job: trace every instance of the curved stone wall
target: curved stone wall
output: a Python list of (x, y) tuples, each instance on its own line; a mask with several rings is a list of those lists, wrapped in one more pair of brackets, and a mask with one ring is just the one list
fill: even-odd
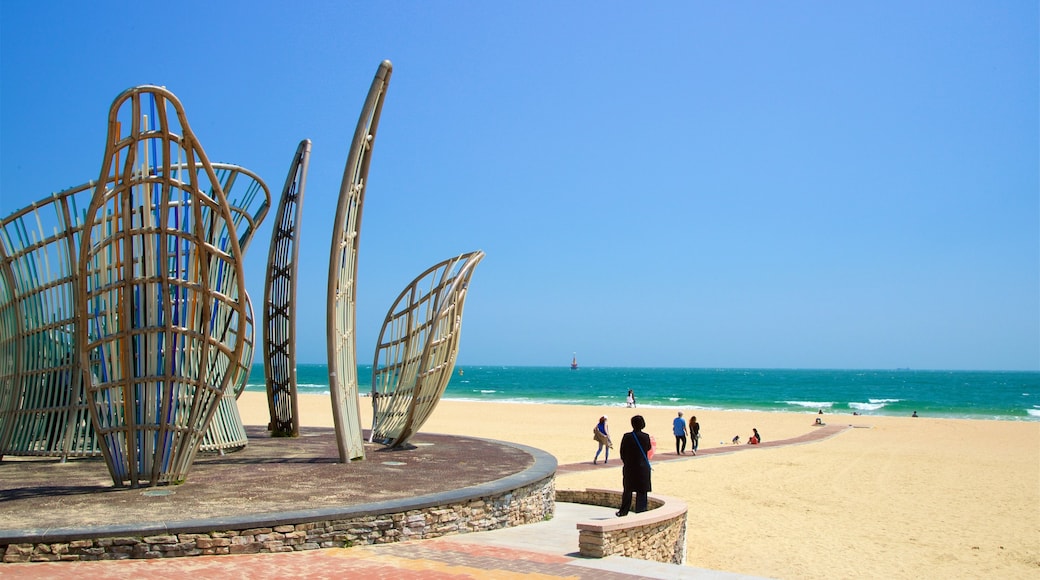
[[(686, 532), (688, 507), (685, 502), (676, 498), (651, 493), (648, 497), (648, 511), (639, 513), (631, 512), (623, 518), (578, 523), (580, 554), (587, 557), (598, 558), (615, 555), (676, 564), (684, 564), (686, 559)], [(556, 501), (614, 507), (620, 506), (622, 492), (615, 490), (587, 489), (583, 491), (561, 490), (556, 491)]]
[(361, 505), (200, 520), (74, 529), (0, 531), (0, 551), (4, 563), (149, 558), (293, 551), (434, 538), (447, 535), (491, 530), (537, 522), (552, 517), (554, 512), (556, 459), (544, 451), (516, 444), (500, 442), (523, 450), (534, 458), (533, 465), (519, 473), (486, 483), (447, 492)]

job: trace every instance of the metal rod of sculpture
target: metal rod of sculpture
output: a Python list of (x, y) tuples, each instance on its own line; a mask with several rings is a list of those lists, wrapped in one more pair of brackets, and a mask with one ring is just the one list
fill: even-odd
[(276, 214), (269, 251), (267, 274), (265, 284), (263, 319), (264, 335), (264, 368), (270, 418), (269, 428), (274, 436), (298, 436), (300, 424), (297, 395), (296, 352), (296, 310), (299, 243), (297, 237), (300, 231), (302, 212), (311, 147), (311, 141), (304, 139), (299, 145), (290, 167)]
[(356, 331), (356, 289), (357, 257), (363, 203), (372, 151), (382, 107), (392, 70), (391, 61), (383, 61), (379, 66), (365, 102), (352, 142), (341, 185), (332, 236), (327, 297), (327, 340), (330, 389), (338, 449), (341, 463), (364, 458), (364, 445), (360, 420), (360, 406), (357, 382)]
[[(107, 143), (99, 181), (86, 214), (76, 296), (76, 360), (87, 388), (90, 413), (110, 475), (117, 486), (159, 485), (184, 480), (223, 394), (230, 387), (245, 348), (240, 329), (247, 317), (240, 247), (224, 192), (176, 97), (163, 87), (145, 86), (126, 90), (114, 100), (109, 114)], [(182, 173), (188, 181), (175, 178), (175, 166), (200, 167)], [(150, 112), (154, 128), (148, 128), (146, 113)], [(124, 135), (123, 120), (129, 128)]]
[(19, 315), (14, 296), (15, 288), (15, 281), (8, 267), (5, 252), (0, 261), (0, 461), (8, 448), (18, 418), (16, 414), (22, 400), (18, 391), (21, 386), (18, 380), (23, 350), (23, 346), (19, 338)]
[[(74, 368), (73, 357), (76, 320), (73, 294), (79, 277), (78, 263), (85, 207), (89, 206), (96, 184), (94, 180), (50, 195), (0, 220), (0, 455), (70, 457), (101, 456), (93, 430), (81, 375)], [(241, 245), (246, 245), (270, 207), (270, 192), (256, 173), (232, 164), (214, 162), (213, 167), (227, 198)], [(230, 402), (223, 400), (200, 450), (217, 451), (244, 446), (247, 439), (233, 397)], [(248, 333), (243, 365), (245, 370), (236, 380), (235, 397), (244, 389), (251, 357), (248, 353), (252, 337)], [(187, 167), (175, 167), (174, 173), (186, 171)], [(247, 327), (252, 325), (251, 314), (247, 319)]]
[(401, 447), (419, 430), (432, 413), (449, 382), (455, 365), (461, 332), (463, 309), (473, 271), (485, 255), (481, 250), (446, 260), (428, 269), (404, 289), (388, 312), (377, 342), (372, 377), (373, 424), (369, 439), (395, 447)]

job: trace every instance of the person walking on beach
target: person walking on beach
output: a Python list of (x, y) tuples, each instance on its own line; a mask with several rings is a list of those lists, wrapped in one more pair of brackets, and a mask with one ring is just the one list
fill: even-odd
[(693, 455), (696, 455), (699, 446), (700, 432), (700, 426), (697, 420), (696, 416), (692, 416), (689, 425), (689, 430), (691, 441), (691, 447)]
[(636, 415), (631, 418), (632, 431), (623, 435), (620, 447), (620, 453), (623, 464), (623, 491), (620, 509), (616, 514), (619, 518), (627, 515), (632, 505), (632, 494), (636, 494), (635, 507), (635, 512), (642, 512), (647, 510), (647, 495), (651, 490), (651, 470), (650, 463), (647, 453), (651, 446), (651, 436), (642, 431), (646, 425), (644, 418), (640, 415)]
[(684, 455), (687, 443), (686, 430), (686, 423), (683, 417), (682, 411), (679, 411), (677, 417), (673, 421), (673, 433), (676, 439), (676, 447), (677, 455)]
[(605, 450), (604, 457), (605, 457), (604, 464), (607, 464), (609, 460), (609, 451), (612, 447), (612, 442), (610, 438), (607, 423), (607, 416), (601, 416), (596, 426), (594, 426), (594, 439), (599, 445), (594, 460), (594, 465), (597, 464), (598, 458), (601, 452)]
[(628, 392), (626, 401), (627, 407), (632, 408), (636, 407), (636, 403), (633, 389), (629, 389)]

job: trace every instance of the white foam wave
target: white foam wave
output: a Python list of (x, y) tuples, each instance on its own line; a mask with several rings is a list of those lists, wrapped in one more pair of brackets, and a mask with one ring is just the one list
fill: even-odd
[(833, 402), (825, 402), (803, 401), (784, 401), (785, 404), (795, 406), (809, 408), (818, 408), (816, 409), (825, 408), (832, 408), (835, 403)]
[(848, 404), (849, 408), (860, 411), (875, 411), (880, 409), (886, 406), (886, 403), (873, 402), (867, 403), (855, 402), (851, 402)]
[(872, 404), (882, 403), (893, 403), (902, 401), (902, 399), (876, 399), (872, 398), (867, 400)]
[(498, 391), (496, 390), (482, 389), (478, 391), (482, 394), (490, 394), (495, 393)]
[(1035, 408), (1031, 409), (1026, 409), (1027, 414), (1033, 417), (1040, 417), (1040, 408)]

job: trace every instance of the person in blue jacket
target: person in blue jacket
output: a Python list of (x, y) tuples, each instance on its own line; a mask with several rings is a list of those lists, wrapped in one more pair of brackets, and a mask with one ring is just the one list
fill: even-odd
[(687, 443), (686, 430), (686, 423), (683, 417), (682, 411), (679, 411), (677, 417), (673, 421), (673, 433), (676, 439), (676, 449), (677, 455), (684, 455)]

